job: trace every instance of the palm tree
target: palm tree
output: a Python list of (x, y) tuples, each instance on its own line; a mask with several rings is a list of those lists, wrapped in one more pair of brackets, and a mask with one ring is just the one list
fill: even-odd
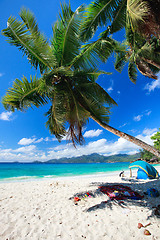
[(160, 38), (160, 21), (159, 14), (160, 4), (160, 0), (153, 0), (155, 1), (149, 0), (127, 0), (127, 17), (130, 19), (131, 25), (134, 30), (138, 30), (139, 33), (149, 39), (153, 36), (157, 37), (155, 38)]
[(116, 104), (114, 100), (95, 82), (100, 74), (107, 74), (107, 72), (96, 70), (96, 62), (100, 59), (107, 58), (118, 45), (118, 43), (110, 38), (106, 40), (100, 40), (90, 45), (83, 46), (79, 38), (80, 24), (83, 14), (83, 6), (79, 7), (74, 13), (70, 6), (62, 5), (62, 13), (53, 28), (53, 36), (49, 44), (46, 38), (40, 32), (34, 16), (29, 10), (23, 9), (20, 11), (21, 22), (12, 17), (8, 18), (7, 29), (2, 30), (3, 35), (7, 37), (9, 42), (20, 49), (27, 57), (32, 66), (39, 69), (41, 74), (41, 78), (31, 77), (29, 81), (25, 76), (21, 80), (16, 79), (12, 87), (8, 90), (6, 95), (2, 101), (6, 109), (13, 111), (17, 109), (22, 111), (27, 108), (34, 106), (38, 107), (47, 103), (51, 105), (46, 115), (48, 118), (46, 125), (49, 129), (51, 133), (55, 135), (59, 140), (68, 133), (64, 129), (69, 129), (68, 134), (74, 143), (77, 142), (82, 143), (82, 128), (88, 119), (91, 111), (93, 116), (95, 116), (107, 123), (109, 119), (109, 109), (106, 105)]
[(153, 35), (158, 39), (160, 36), (160, 21), (159, 14), (160, 4), (160, 0), (114, 0), (97, 0), (93, 2), (86, 8), (85, 19), (83, 23), (81, 31), (82, 31), (81, 36), (83, 41), (88, 40), (94, 35), (98, 27), (104, 26), (108, 29), (110, 34), (114, 33), (125, 27), (128, 22), (129, 21), (133, 30), (137, 30), (143, 35), (150, 37)]
[[(127, 50), (117, 52), (118, 56), (116, 63), (116, 69), (118, 69), (117, 66), (121, 63), (125, 61), (129, 61), (128, 71), (130, 79), (134, 82), (136, 78), (137, 72), (136, 67), (145, 76), (155, 79), (157, 79), (155, 73), (159, 71), (160, 67), (159, 54), (160, 43), (159, 45), (160, 29), (160, 22), (159, 15), (157, 9), (160, 9), (160, 0), (156, 0), (153, 5), (152, 2), (154, 1), (148, 0), (108, 0), (104, 1), (102, 0), (98, 0), (91, 3), (86, 9), (85, 18), (81, 28), (81, 37), (83, 41), (86, 41), (93, 37), (98, 27), (106, 26), (104, 27), (108, 28), (100, 35), (105, 37), (118, 31), (123, 28), (127, 29), (126, 30), (126, 39), (125, 43), (128, 47)], [(154, 45), (155, 41), (158, 48)]]
[(20, 13), (22, 21), (19, 21), (12, 17), (8, 18), (8, 28), (3, 30), (3, 35), (7, 37), (9, 42), (19, 48), (27, 57), (32, 66), (40, 69), (41, 77), (30, 77), (29, 81), (25, 76), (21, 80), (17, 79), (2, 100), (4, 107), (8, 110), (15, 111), (15, 109), (22, 111), (30, 107), (34, 106), (38, 107), (47, 103), (51, 105), (46, 115), (48, 118), (46, 125), (49, 129), (50, 133), (55, 135), (59, 141), (67, 134), (75, 145), (76, 141), (81, 144), (83, 142), (82, 129), (90, 117), (101, 126), (109, 131), (134, 143), (160, 157), (160, 152), (149, 145), (139, 140), (108, 125), (110, 110), (108, 106), (115, 104), (115, 102), (101, 86), (96, 83), (96, 80), (100, 74), (106, 74), (106, 72), (96, 70), (96, 63), (98, 59), (102, 60), (107, 58), (114, 50), (119, 48), (119, 44), (111, 38), (107, 37), (106, 40), (101, 38), (93, 43), (83, 46), (79, 37), (81, 20), (83, 16), (83, 6), (80, 7), (73, 13), (70, 6), (62, 5), (62, 13), (53, 28), (53, 35), (50, 44), (39, 31), (38, 26), (33, 15), (30, 11), (23, 9)]
[(157, 79), (156, 73), (160, 71), (160, 47), (159, 40), (152, 36), (149, 43), (148, 41), (147, 41), (141, 36), (136, 32), (132, 31), (131, 27), (129, 27), (126, 31), (126, 39), (123, 44), (127, 47), (126, 48), (125, 50), (120, 52), (120, 51), (116, 53), (115, 69), (121, 72), (125, 64), (128, 63), (128, 73), (130, 80), (134, 83), (136, 82), (137, 78), (137, 67), (141, 74), (142, 74), (147, 77), (154, 79)]

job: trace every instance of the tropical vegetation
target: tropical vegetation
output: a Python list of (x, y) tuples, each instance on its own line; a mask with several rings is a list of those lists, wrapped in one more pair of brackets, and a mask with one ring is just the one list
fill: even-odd
[(160, 127), (158, 132), (157, 130), (157, 133), (156, 133), (150, 138), (155, 141), (153, 141), (154, 143), (154, 147), (159, 150), (160, 150)]
[[(160, 150), (160, 128), (158, 132), (157, 130), (157, 133), (156, 133), (152, 136), (151, 137), (152, 140), (155, 140), (153, 141), (154, 143), (154, 147), (159, 150)], [(142, 159), (147, 160), (151, 160), (153, 157), (154, 159), (154, 155), (150, 152), (144, 149), (142, 150), (140, 150), (140, 155)]]
[(49, 43), (40, 32), (34, 16), (29, 10), (24, 9), (20, 12), (21, 22), (12, 16), (8, 20), (8, 28), (3, 30), (3, 35), (7, 37), (9, 43), (19, 48), (27, 57), (30, 65), (40, 70), (41, 75), (39, 78), (35, 76), (31, 76), (29, 80), (24, 76), (21, 80), (16, 79), (11, 87), (2, 101), (6, 109), (13, 111), (16, 109), (22, 111), (30, 107), (34, 106), (38, 107), (49, 102), (50, 107), (46, 115), (48, 118), (46, 125), (49, 129), (50, 133), (55, 135), (59, 141), (67, 134), (75, 144), (76, 142), (83, 143), (82, 128), (86, 123), (89, 117), (91, 116), (101, 122), (108, 123), (110, 110), (106, 105), (117, 104), (102, 87), (95, 82), (100, 74), (107, 74), (106, 72), (97, 70), (96, 64), (98, 60), (109, 57), (111, 52), (119, 48), (119, 44), (111, 38), (104, 40), (100, 40), (91, 46), (87, 45), (82, 46), (82, 43), (79, 38), (80, 30), (80, 25), (83, 15), (84, 6), (80, 6), (74, 13), (71, 9), (71, 7), (64, 4), (59, 18), (53, 27), (53, 35)]
[(137, 69), (145, 76), (155, 79), (157, 79), (156, 73), (160, 70), (160, 44), (159, 40), (160, 34), (160, 23), (158, 9), (160, 9), (160, 1), (158, 0), (154, 1), (148, 0), (96, 0), (89, 5), (86, 10), (85, 18), (82, 25), (82, 29), (81, 36), (83, 41), (87, 41), (93, 37), (98, 27), (105, 27), (106, 29), (101, 35), (109, 36), (124, 28), (126, 32), (126, 37), (124, 43), (127, 49), (118, 53), (116, 58), (115, 67), (118, 71), (121, 71), (125, 63), (128, 62), (128, 74), (131, 81), (135, 83), (137, 76)]
[(34, 16), (29, 10), (24, 9), (20, 12), (21, 22), (12, 16), (8, 20), (8, 27), (2, 31), (3, 35), (7, 37), (9, 43), (17, 47), (25, 55), (32, 66), (40, 70), (41, 77), (31, 76), (29, 80), (25, 77), (15, 80), (12, 87), (8, 90), (2, 101), (4, 106), (8, 110), (15, 111), (15, 109), (22, 111), (34, 106), (39, 107), (45, 104), (49, 104), (50, 106), (46, 114), (48, 119), (46, 125), (49, 129), (50, 133), (55, 135), (59, 141), (66, 135), (71, 139), (74, 145), (83, 142), (82, 129), (89, 119), (91, 118), (104, 128), (120, 137), (124, 138), (151, 152), (157, 156), (160, 156), (160, 152), (156, 149), (140, 140), (132, 136), (118, 130), (108, 125), (110, 110), (110, 106), (117, 104), (109, 95), (96, 81), (99, 75), (108, 73), (97, 69), (97, 64), (99, 60), (105, 61), (113, 51), (118, 52), (123, 51), (123, 47), (111, 37), (107, 36), (105, 31), (98, 40), (89, 44), (84, 45), (80, 39), (81, 30), (81, 24), (84, 9), (81, 5), (74, 13), (71, 9), (71, 7), (64, 4), (60, 15), (56, 23), (53, 28), (53, 35), (50, 42), (40, 32)]

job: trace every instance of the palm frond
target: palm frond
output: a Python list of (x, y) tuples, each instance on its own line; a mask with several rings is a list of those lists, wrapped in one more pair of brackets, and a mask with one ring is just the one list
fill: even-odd
[(86, 95), (86, 97), (93, 100), (97, 102), (97, 104), (102, 105), (106, 105), (104, 104), (111, 105), (115, 105), (116, 103), (112, 97), (98, 84), (95, 82), (90, 82), (84, 81), (86, 82), (78, 85), (80, 86), (76, 88), (81, 92)]
[(138, 30), (139, 33), (144, 36), (148, 38), (148, 40), (154, 36), (157, 38), (160, 38), (160, 27), (159, 13), (158, 11), (160, 7), (160, 3), (159, 0), (158, 1), (146, 0), (128, 0), (128, 5), (132, 5), (128, 7), (129, 10), (127, 15), (131, 22), (132, 29), (134, 30)]
[(118, 5), (122, 3), (122, 0), (96, 0), (96, 1), (92, 3), (87, 7), (85, 17), (84, 23), (82, 24), (81, 33), (81, 37), (83, 41), (86, 41), (91, 38), (97, 29), (98, 26), (105, 26), (110, 22), (108, 21), (112, 22), (113, 16), (114, 13), (118, 6)]
[(78, 97), (78, 100), (81, 106), (87, 111), (90, 116), (93, 115), (97, 117), (100, 120), (107, 122), (109, 121), (109, 108), (105, 106), (108, 105), (112, 105), (116, 104), (115, 102), (109, 95), (100, 85), (95, 82), (92, 82), (85, 80), (86, 81), (75, 85), (76, 96)]
[(91, 69), (88, 69), (84, 70), (86, 69), (79, 70), (79, 69), (74, 71), (73, 80), (73, 82), (74, 80), (76, 84), (79, 84), (88, 83), (88, 81), (91, 82), (95, 82), (98, 78), (99, 76), (103, 74), (108, 75), (112, 74), (111, 73), (100, 70), (89, 68)]
[(79, 67), (84, 69), (89, 68), (96, 68), (99, 62), (100, 63), (101, 61), (105, 62), (109, 57), (113, 51), (119, 51), (120, 49), (121, 48), (119, 43), (110, 37), (105, 37), (105, 39), (103, 35), (98, 39), (99, 40), (83, 45), (80, 53), (75, 58), (71, 63), (70, 67), (74, 67), (75, 69)]
[(67, 99), (68, 97), (67, 106), (67, 115), (66, 113), (68, 124), (69, 122), (69, 128), (68, 135), (69, 137), (72, 141), (74, 145), (74, 147), (76, 142), (80, 143), (83, 143), (82, 128), (86, 121), (87, 115), (87, 114), (84, 108), (79, 104), (79, 100), (77, 95), (75, 92), (75, 85), (73, 86), (69, 81), (65, 81), (66, 85), (66, 86), (68, 89), (68, 94)]
[(39, 35), (41, 34), (39, 30), (38, 25), (34, 16), (32, 12), (25, 8), (22, 8), (19, 14), (21, 18), (30, 32), (35, 33)]
[(147, 1), (137, 0), (127, 0), (127, 16), (130, 20), (131, 26), (133, 31), (135, 31), (138, 27), (139, 24), (143, 22), (145, 22), (145, 18), (147, 17), (149, 9), (150, 9), (148, 4)]
[(157, 68), (160, 64), (160, 45), (157, 39), (153, 38), (150, 42), (151, 43), (147, 42), (139, 49), (137, 53), (140, 57), (145, 59), (150, 60), (150, 64), (152, 62), (156, 64), (157, 64)]
[(131, 81), (135, 84), (137, 79), (137, 75), (136, 64), (134, 62), (130, 61), (128, 67), (128, 74)]
[(19, 48), (19, 50), (23, 52), (27, 57), (32, 66), (33, 66), (37, 69), (39, 65), (40, 71), (42, 73), (47, 69), (51, 69), (55, 64), (55, 59), (50, 47), (47, 41), (42, 34), (39, 33), (34, 17), (31, 12), (24, 10), (20, 13), (21, 15), (23, 21), (24, 19), (24, 22), (16, 20), (16, 18), (12, 17), (9, 18), (7, 23), (8, 27), (6, 29), (2, 30), (2, 34), (8, 38), (8, 40), (7, 40), (10, 44), (15, 46)]
[(65, 66), (70, 64), (70, 63), (75, 57), (79, 52), (80, 45), (79, 36), (78, 38), (79, 33), (80, 23), (82, 19), (84, 7), (80, 6), (74, 13), (71, 9), (70, 6), (68, 6), (64, 4), (61, 8), (62, 8), (62, 13), (53, 28), (53, 37), (51, 42), (52, 44), (53, 50), (56, 56), (59, 66)]
[(126, 26), (126, 12), (127, 4), (127, 0), (121, 0), (121, 2), (119, 2), (118, 6), (113, 13), (112, 19), (114, 20), (111, 21), (111, 25), (109, 26), (110, 34), (112, 34), (120, 30)]
[(63, 112), (63, 115), (61, 111), (62, 107), (59, 108), (57, 102), (53, 100), (53, 104), (50, 108), (48, 112), (44, 115), (48, 117), (47, 123), (46, 121), (46, 126), (49, 130), (51, 134), (56, 135), (54, 136), (58, 139), (59, 143), (61, 140), (66, 134), (65, 127), (64, 114)]
[(120, 53), (116, 54), (116, 59), (114, 65), (115, 69), (119, 72), (121, 72), (123, 68), (127, 61), (127, 52), (118, 52)]
[(98, 102), (94, 98), (90, 98), (86, 97), (85, 93), (83, 92), (78, 92), (79, 94), (79, 101), (84, 109), (88, 112), (89, 117), (93, 116), (97, 118), (95, 119), (101, 120), (99, 121), (107, 123), (109, 122), (110, 108), (106, 107)]
[(13, 82), (13, 87), (9, 88), (5, 96), (3, 97), (2, 102), (5, 108), (8, 110), (14, 111), (16, 109), (22, 111), (28, 108), (29, 107), (35, 106), (38, 107), (43, 105), (47, 103), (48, 102), (48, 98), (44, 94), (39, 92), (39, 88), (40, 80), (35, 77), (31, 78), (33, 77), (31, 75), (30, 80), (29, 82), (26, 77), (23, 77), (22, 80), (16, 79), (14, 83)]

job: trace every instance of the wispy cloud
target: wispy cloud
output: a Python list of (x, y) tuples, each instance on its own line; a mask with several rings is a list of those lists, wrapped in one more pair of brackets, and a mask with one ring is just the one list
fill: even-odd
[(5, 74), (2, 73), (0, 73), (0, 77), (1, 77)]
[(20, 145), (29, 145), (33, 143), (36, 144), (34, 143), (39, 143), (43, 141), (45, 142), (56, 141), (58, 140), (55, 138), (50, 138), (48, 137), (44, 138), (42, 137), (38, 139), (34, 137), (31, 138), (23, 138), (17, 143)]
[(127, 123), (125, 123), (120, 126), (118, 127), (121, 128), (127, 125)]
[(113, 79), (110, 79), (108, 88), (105, 90), (109, 93), (111, 93), (113, 90), (114, 83)]
[(136, 121), (140, 121), (142, 119), (143, 115), (138, 115), (134, 117), (133, 120)]
[(14, 150), (13, 151), (13, 152), (22, 153), (28, 153), (26, 154), (30, 153), (33, 154), (33, 150), (34, 152), (36, 150), (36, 146), (34, 145), (28, 145), (30, 146), (21, 147)]
[(139, 121), (143, 118), (141, 117), (148, 116), (150, 115), (152, 111), (148, 110), (145, 110), (143, 113), (136, 116), (134, 116), (133, 120), (138, 122)]
[(107, 87), (107, 92), (110, 93), (113, 91), (113, 87), (109, 87), (108, 89)]
[(148, 110), (144, 113), (144, 114), (148, 116), (150, 115), (152, 111)]
[(150, 135), (150, 136), (154, 134), (159, 130), (157, 128), (149, 129), (150, 128), (145, 128), (143, 131), (143, 135), (147, 135), (145, 136)]
[(13, 118), (11, 118), (13, 113), (11, 112), (2, 112), (0, 115), (0, 120), (9, 121), (13, 120), (11, 119)]
[(153, 91), (157, 88), (160, 88), (160, 76), (159, 74), (158, 80), (154, 80), (150, 83), (146, 84), (144, 88), (146, 90), (148, 90), (148, 94), (149, 93)]
[(20, 145), (30, 145), (30, 144), (35, 142), (36, 138), (23, 138), (17, 143)]
[(87, 131), (84, 133), (84, 137), (88, 138), (97, 137), (104, 131), (99, 129), (98, 129), (96, 130), (91, 130)]

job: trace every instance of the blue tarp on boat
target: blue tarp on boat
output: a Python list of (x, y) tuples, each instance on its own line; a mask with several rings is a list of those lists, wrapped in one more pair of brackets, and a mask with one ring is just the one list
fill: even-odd
[(144, 161), (139, 160), (137, 161), (136, 161), (130, 164), (129, 168), (138, 168), (137, 175), (137, 179), (154, 179), (159, 177), (158, 171), (150, 164)]

